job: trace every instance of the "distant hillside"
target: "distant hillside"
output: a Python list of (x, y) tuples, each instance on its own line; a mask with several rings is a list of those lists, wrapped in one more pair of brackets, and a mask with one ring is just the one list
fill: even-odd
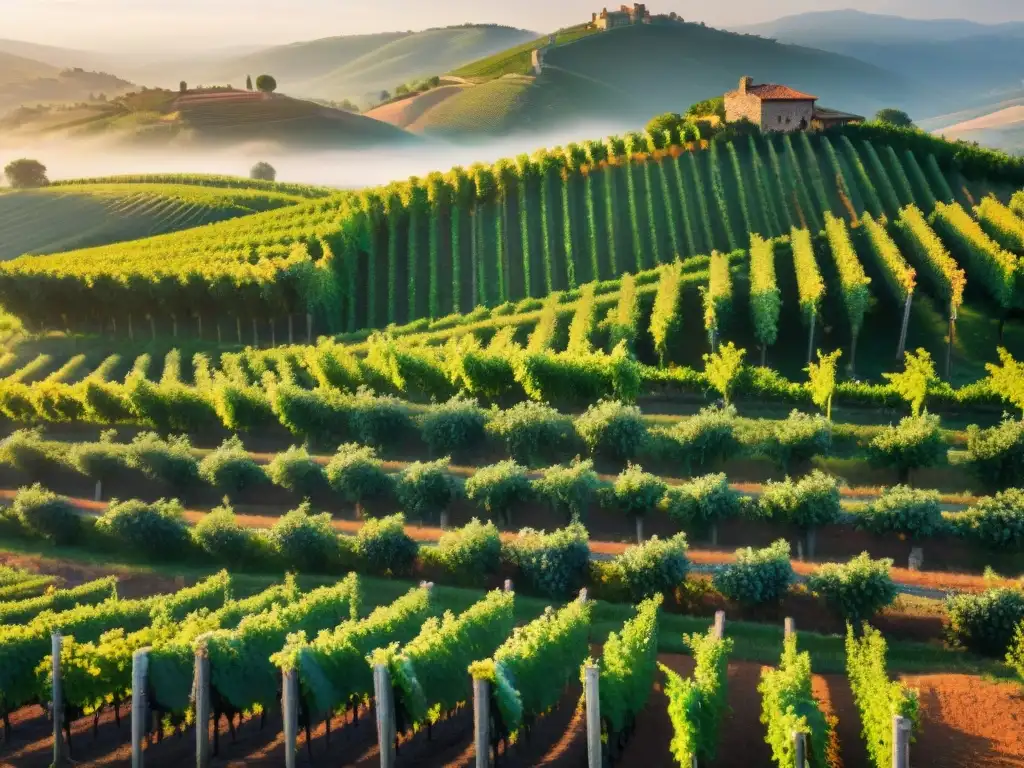
[[(0, 114), (20, 106), (44, 103), (74, 103), (92, 100), (107, 100), (128, 92), (136, 87), (131, 83), (113, 75), (101, 72), (91, 72), (80, 69), (55, 70), (48, 65), (32, 62), (36, 67), (23, 66), (20, 70), (6, 69), (0, 60)], [(0, 54), (0, 59), (9, 58), (6, 54)]]
[[(476, 125), (486, 133), (496, 124), (504, 131), (541, 128), (577, 120), (592, 120), (625, 127), (640, 125), (656, 113), (681, 110), (692, 103), (734, 89), (741, 76), (750, 75), (761, 81), (781, 82), (818, 96), (824, 105), (867, 115), (887, 104), (901, 104), (909, 93), (899, 77), (862, 61), (812, 49), (775, 43), (755, 36), (745, 36), (688, 23), (663, 23), (585, 34), (580, 27), (572, 40), (548, 50), (542, 73), (526, 87), (519, 83), (520, 94), (499, 104), (478, 97), (475, 116), (470, 109), (459, 109), (458, 124), (469, 129)], [(456, 70), (463, 76), (478, 77), (487, 72), (522, 71), (523, 59), (529, 60), (529, 48), (520, 48)], [(468, 103), (472, 98), (472, 88), (442, 103), (426, 115)], [(496, 120), (497, 110), (506, 110)]]
[(429, 76), (441, 74), (467, 63), (537, 37), (536, 33), (496, 25), (467, 25), (416, 32), (401, 32), (328, 38), (272, 48), (224, 62), (211, 69), (209, 81), (243, 84), (246, 76), (267, 72), (273, 74), (283, 89), (296, 95), (339, 100), (347, 98), (360, 101), (383, 90), (392, 91), (396, 86)]
[(50, 77), (59, 73), (59, 69), (39, 61), (13, 54), (0, 51), (0, 88), (43, 77)]
[(0, 121), (0, 129), (33, 136), (43, 133), (64, 135), (70, 138), (92, 138), (122, 145), (127, 143), (157, 146), (173, 142), (177, 144), (224, 145), (256, 141), (276, 144), (283, 148), (304, 149), (344, 148), (381, 145), (413, 139), (410, 134), (394, 126), (359, 115), (279, 94), (267, 95), (256, 92), (229, 90), (190, 91), (184, 96), (169, 90), (151, 89), (129, 94), (103, 105), (85, 105), (72, 109), (19, 110)]
[(1008, 99), (991, 106), (984, 111), (970, 110), (958, 115), (949, 115), (928, 123), (942, 122), (942, 125), (933, 129), (934, 132), (950, 139), (959, 139), (977, 142), (984, 145), (1019, 154), (1024, 154), (1024, 92), (1020, 97)]
[(800, 45), (809, 45), (842, 54), (856, 57), (897, 73), (912, 82), (917, 92), (913, 99), (903, 105), (919, 115), (930, 116), (957, 109), (965, 103), (974, 102), (984, 92), (1020, 86), (1024, 70), (1024, 22), (984, 25), (962, 20), (918, 20), (848, 11), (803, 14), (745, 28), (741, 31)]
[(9, 54), (34, 60), (45, 64), (55, 70), (78, 67), (90, 69), (109, 70), (119, 57), (115, 54), (107, 54), (99, 52), (51, 46), (9, 39), (0, 39), (0, 54)]
[(0, 192), (0, 260), (7, 260), (28, 253), (52, 253), (131, 240), (171, 232), (294, 204), (304, 198), (275, 191), (241, 188), (222, 188), (181, 184), (129, 183), (59, 185), (32, 191)]

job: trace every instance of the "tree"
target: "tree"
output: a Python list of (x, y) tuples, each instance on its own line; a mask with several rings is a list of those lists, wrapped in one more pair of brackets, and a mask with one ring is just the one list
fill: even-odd
[(831, 422), (831, 412), (832, 402), (836, 386), (836, 375), (837, 363), (842, 354), (841, 349), (824, 356), (819, 349), (817, 352), (819, 363), (810, 363), (806, 371), (809, 376), (808, 387), (811, 393), (812, 401), (825, 412), (826, 419)]
[(246, 82), (246, 87), (248, 91), (252, 91), (253, 89), (253, 83), (251, 75), (247, 75)]
[(686, 112), (687, 116), (698, 118), (705, 118), (711, 116), (716, 116), (724, 122), (726, 118), (724, 100), (724, 96), (719, 96), (702, 101), (697, 102), (690, 106)]
[(876, 113), (875, 118), (876, 122), (898, 127), (912, 128), (916, 127), (908, 114), (901, 110), (893, 108), (884, 108)]
[(256, 82), (256, 89), (264, 93), (272, 93), (276, 91), (278, 86), (275, 78), (270, 75), (265, 74), (257, 77)]
[(681, 129), (685, 121), (682, 115), (678, 113), (667, 112), (652, 118), (648, 123), (645, 130), (652, 135), (668, 131), (675, 141), (679, 139)]
[(36, 188), (48, 185), (49, 181), (46, 175), (47, 168), (36, 160), (24, 158), (10, 162), (4, 169), (4, 173), (11, 187), (15, 189), (21, 189)]
[(722, 395), (724, 401), (728, 405), (732, 387), (742, 367), (742, 363), (746, 350), (736, 348), (732, 341), (720, 347), (718, 353), (704, 354), (705, 370), (705, 375), (712, 387)]
[(184, 81), (180, 81), (179, 88), (179, 92), (184, 95), (188, 90), (187, 82), (183, 80)]
[(270, 181), (272, 182), (276, 180), (276, 170), (273, 166), (266, 162), (262, 162), (255, 163), (250, 172), (250, 178), (256, 180)]
[(905, 370), (900, 373), (886, 373), (882, 375), (910, 405), (914, 417), (920, 416), (929, 384), (936, 380), (934, 365), (930, 355), (926, 350), (919, 348), (916, 353), (908, 352), (905, 356)]
[(997, 349), (1001, 365), (986, 364), (986, 369), (989, 374), (988, 385), (991, 390), (1002, 397), (1006, 401), (1024, 412), (1024, 363), (1016, 361), (1006, 349), (1001, 347)]

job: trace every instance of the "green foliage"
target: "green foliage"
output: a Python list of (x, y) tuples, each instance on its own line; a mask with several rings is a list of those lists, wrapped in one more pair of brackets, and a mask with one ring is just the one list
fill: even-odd
[(704, 635), (693, 634), (684, 636), (684, 641), (690, 649), (695, 660), (695, 671), (692, 679), (684, 679), (666, 666), (658, 664), (666, 677), (665, 692), (668, 699), (668, 714), (674, 730), (669, 750), (680, 766), (692, 765), (694, 758), (701, 762), (713, 762), (717, 754), (721, 723), (727, 709), (728, 686), (728, 658), (734, 648), (734, 641), (730, 638), (717, 639), (713, 628)]
[(689, 562), (686, 556), (688, 546), (685, 535), (681, 533), (667, 540), (661, 540), (656, 536), (639, 545), (628, 547), (624, 553), (616, 558), (614, 566), (628, 590), (632, 601), (637, 602), (651, 597), (673, 591), (683, 583), (689, 570)]
[(273, 93), (277, 88), (277, 83), (274, 77), (268, 74), (258, 75), (255, 82), (256, 89), (264, 93)]
[(499, 734), (513, 736), (553, 708), (588, 653), (591, 603), (577, 600), (570, 603), (557, 612), (549, 608), (538, 618), (523, 627), (516, 628), (513, 633), (495, 652), (493, 658), (475, 663), (468, 668), (475, 679), (485, 678), (491, 680), (499, 721)]
[(844, 220), (835, 217), (826, 213), (826, 231), (833, 260), (838, 274), (843, 301), (852, 339), (857, 341), (870, 300), (869, 285), (871, 281), (866, 275), (852, 242), (848, 228)]
[(588, 571), (590, 554), (587, 529), (581, 523), (574, 523), (564, 528), (548, 533), (528, 528), (521, 529), (516, 538), (506, 543), (506, 553), (509, 560), (519, 571), (532, 591), (555, 599), (566, 598), (575, 593), (584, 585)]
[(907, 417), (901, 420), (898, 426), (888, 426), (870, 442), (868, 448), (869, 461), (878, 466), (889, 466), (898, 470), (900, 482), (906, 483), (912, 469), (939, 465), (945, 461), (947, 449), (939, 428), (939, 417), (926, 414), (919, 417)]
[(657, 660), (659, 615), (663, 597), (658, 595), (636, 605), (636, 616), (626, 621), (619, 632), (611, 632), (604, 645), (600, 661), (599, 692), (603, 728), (610, 740), (635, 722), (637, 717), (644, 709), (650, 697)]
[(53, 468), (54, 460), (42, 438), (41, 430), (35, 429), (21, 429), (12, 433), (0, 443), (0, 463), (20, 471), (32, 477), (42, 477)]
[(195, 487), (199, 481), (199, 465), (192, 453), (192, 449), (187, 437), (181, 436), (163, 440), (158, 434), (150, 432), (137, 435), (128, 448), (128, 461), (130, 466), (141, 472), (149, 479), (161, 482), (175, 489), (184, 491)]
[(915, 731), (919, 726), (920, 720), (918, 692), (897, 681), (890, 681), (886, 671), (886, 643), (881, 632), (867, 625), (863, 626), (863, 634), (859, 637), (855, 634), (853, 626), (848, 625), (845, 647), (847, 673), (855, 702), (861, 718), (863, 736), (868, 748), (871, 765), (875, 768), (891, 768), (893, 761), (893, 716), (905, 717)]
[(457, 496), (458, 490), (448, 470), (450, 459), (446, 458), (429, 463), (417, 462), (410, 464), (404, 468), (398, 477), (396, 484), (397, 497), (404, 511), (412, 517), (421, 520), (432, 520), (443, 513)]
[(720, 408), (711, 406), (703, 409), (695, 416), (679, 421), (667, 434), (670, 441), (673, 457), (681, 461), (687, 472), (692, 474), (697, 467), (706, 467), (716, 461), (728, 459), (738, 449), (739, 444), (735, 436), (736, 410), (731, 406)]
[(203, 481), (231, 496), (258, 487), (267, 482), (267, 472), (253, 460), (238, 437), (234, 436), (225, 441), (220, 447), (206, 455), (199, 465), (199, 475)]
[(804, 465), (816, 456), (827, 455), (831, 442), (831, 431), (829, 422), (823, 417), (809, 415), (794, 409), (785, 420), (775, 423), (764, 437), (762, 445), (765, 453), (785, 471)]
[[(501, 555), (501, 541), (497, 527), (492, 522), (482, 523), (475, 518), (461, 528), (443, 534), (431, 556), (447, 572), (478, 584), (482, 575), (492, 575), (498, 571)], [(426, 555), (430, 550), (425, 549), (421, 554)]]
[(876, 112), (874, 119), (876, 122), (899, 128), (914, 128), (915, 126), (909, 115), (904, 111), (894, 108), (885, 108)]
[(541, 461), (552, 452), (557, 451), (569, 442), (573, 433), (573, 421), (546, 404), (526, 401), (504, 410), (493, 412), (486, 429), (504, 442), (510, 455), (516, 460), (529, 464)]
[(778, 322), (781, 309), (781, 295), (776, 279), (774, 248), (772, 241), (765, 241), (756, 234), (751, 236), (750, 255), (750, 309), (753, 322), (755, 336), (764, 348), (775, 344), (778, 334)]
[(533, 494), (539, 499), (546, 500), (554, 510), (564, 515), (567, 520), (578, 519), (583, 520), (590, 505), (597, 499), (602, 483), (593, 469), (593, 461), (575, 458), (569, 465), (553, 465), (542, 470), (541, 477), (532, 482)]
[(947, 597), (945, 606), (949, 619), (949, 634), (953, 641), (973, 652), (996, 658), (1004, 657), (1018, 627), (1024, 619), (1024, 591), (1017, 589), (993, 589), (980, 594), (954, 594)]
[(364, 561), (372, 572), (390, 576), (405, 576), (411, 573), (417, 556), (418, 546), (414, 540), (405, 533), (405, 517), (402, 513), (387, 517), (367, 520), (360, 528), (356, 536), (355, 551)]
[(642, 467), (631, 463), (626, 469), (617, 476), (611, 490), (613, 503), (619, 511), (630, 517), (642, 517), (651, 511), (657, 509), (667, 490), (667, 486), (661, 478), (644, 471)]
[(243, 567), (249, 564), (257, 551), (256, 535), (253, 529), (239, 524), (231, 507), (227, 505), (216, 508), (205, 516), (192, 528), (192, 538), (196, 545), (216, 562), (235, 568)]
[(731, 488), (725, 473), (721, 473), (695, 478), (681, 485), (669, 487), (663, 502), (669, 516), (680, 525), (688, 528), (692, 526), (703, 527), (739, 515), (741, 508), (741, 495)]
[(996, 394), (1015, 407), (1024, 412), (1024, 363), (1016, 361), (1006, 349), (1001, 347), (997, 349), (1001, 365), (986, 364), (986, 369), (989, 373), (988, 386)]
[(1006, 663), (1014, 669), (1023, 682), (1024, 680), (1024, 621), (1018, 627), (1014, 638), (1007, 652)]
[(883, 377), (888, 380), (898, 394), (910, 404), (913, 417), (920, 417), (929, 386), (937, 380), (930, 353), (923, 349), (918, 349), (917, 353), (907, 352), (904, 361), (904, 371), (899, 373), (884, 373)]
[(858, 516), (858, 526), (877, 534), (895, 533), (915, 539), (929, 538), (945, 531), (947, 527), (943, 518), (939, 493), (935, 491), (916, 490), (907, 486), (900, 485), (884, 489), (877, 500), (869, 504), (862, 514)]
[(819, 349), (817, 353), (818, 363), (811, 362), (806, 369), (808, 376), (808, 387), (813, 403), (824, 411), (827, 420), (831, 422), (831, 414), (832, 402), (836, 388), (836, 372), (838, 360), (842, 354), (842, 350), (836, 350), (824, 356)]
[(310, 456), (306, 447), (290, 446), (286, 451), (276, 454), (266, 468), (266, 476), (275, 484), (303, 497), (308, 497), (326, 487), (325, 469)]
[(36, 160), (25, 158), (8, 162), (4, 169), (4, 175), (12, 189), (29, 189), (47, 186), (49, 182), (46, 167)]
[(796, 636), (785, 638), (783, 652), (778, 669), (763, 668), (758, 690), (762, 697), (762, 710), (761, 721), (767, 728), (766, 741), (771, 748), (774, 762), (781, 768), (796, 768), (793, 733), (800, 732), (807, 734), (807, 759), (810, 766), (825, 768), (828, 764), (826, 757), (832, 729), (812, 692), (810, 655), (806, 652), (798, 653)]
[(662, 268), (649, 325), (652, 340), (662, 366), (666, 365), (669, 358), (670, 350), (680, 342), (679, 334), (682, 323), (681, 307), (682, 285), (682, 264), (677, 261)]
[(1010, 489), (999, 493), (992, 497), (980, 499), (977, 504), (962, 516), (960, 527), (961, 534), (985, 546), (995, 549), (1018, 551), (1024, 544), (1024, 491), (1017, 489)]
[(288, 512), (275, 523), (269, 533), (269, 540), (286, 568), (304, 572), (317, 572), (330, 571), (339, 558), (339, 540), (333, 528), (331, 515), (327, 512), (311, 515), (308, 503), (303, 503), (297, 508)]
[(68, 500), (44, 488), (38, 483), (32, 486), (19, 489), (14, 498), (11, 510), (24, 529), (36, 536), (40, 536), (59, 546), (64, 546), (76, 543), (82, 531), (82, 522), (78, 514)]
[(806, 529), (835, 522), (841, 513), (839, 488), (836, 479), (818, 470), (815, 471), (796, 481), (787, 478), (782, 482), (771, 482), (766, 484), (759, 500), (760, 507), (765, 517), (780, 522), (785, 522)]
[(466, 497), (484, 508), (489, 515), (496, 516), (501, 520), (509, 520), (514, 505), (530, 500), (532, 492), (531, 484), (524, 468), (513, 460), (508, 460), (480, 468), (466, 481), (465, 488)]
[(890, 575), (892, 559), (871, 560), (866, 552), (844, 564), (828, 563), (822, 566), (808, 578), (808, 588), (818, 596), (824, 598), (831, 610), (854, 625), (858, 626), (895, 601), (898, 591)]
[(443, 456), (472, 450), (484, 440), (487, 421), (486, 413), (475, 400), (456, 397), (444, 403), (431, 407), (424, 416), (421, 423), (421, 434), (433, 455)]
[(372, 447), (351, 443), (341, 445), (326, 467), (325, 475), (331, 488), (352, 504), (361, 505), (379, 499), (389, 493), (394, 485), (391, 477), (385, 472), (381, 461)]
[(618, 460), (625, 460), (636, 457), (645, 444), (648, 436), (647, 428), (639, 408), (634, 405), (626, 405), (617, 401), (601, 400), (589, 407), (585, 413), (575, 419), (575, 429), (593, 455), (602, 454)]
[(67, 460), (69, 465), (85, 476), (100, 482), (106, 482), (116, 477), (128, 467), (128, 452), (123, 444), (114, 443), (112, 433), (108, 432), (101, 435), (99, 443), (75, 443), (69, 450)]
[(732, 341), (720, 346), (717, 352), (704, 355), (705, 373), (708, 381), (715, 390), (719, 392), (727, 405), (729, 404), (731, 391), (742, 368), (742, 362), (747, 350), (736, 348)]
[(59, 613), (80, 606), (94, 605), (117, 597), (117, 577), (110, 576), (88, 582), (69, 589), (57, 589), (36, 597), (19, 600), (11, 600), (0, 603), (0, 625), (27, 624), (45, 611)]
[(734, 294), (732, 277), (730, 271), (729, 256), (713, 250), (709, 264), (709, 281), (707, 286), (702, 288), (704, 311), (704, 324), (712, 339), (712, 344), (715, 348), (718, 334), (728, 320), (732, 311)]
[(121, 502), (114, 500), (109, 505), (103, 515), (96, 521), (96, 530), (105, 535), (127, 550), (157, 559), (178, 559), (188, 552), (191, 542), (188, 528), (183, 518), (183, 510), (179, 502), (160, 500), (151, 504), (136, 500)]
[(715, 588), (730, 600), (748, 606), (780, 602), (785, 597), (796, 578), (790, 562), (790, 549), (788, 541), (780, 540), (765, 549), (756, 550), (749, 548), (737, 550), (734, 562), (716, 572), (713, 579)]
[(1003, 248), (988, 235), (977, 221), (958, 203), (937, 202), (930, 220), (959, 262), (968, 270), (971, 281), (981, 287), (1006, 311), (1018, 304), (1018, 276), (1016, 255)]

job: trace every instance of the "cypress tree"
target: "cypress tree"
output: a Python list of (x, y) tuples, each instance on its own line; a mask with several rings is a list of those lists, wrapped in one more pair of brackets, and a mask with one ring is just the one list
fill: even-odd
[(448, 187), (442, 174), (434, 172), (428, 175), (427, 180), (429, 227), (429, 296), (428, 309), (430, 318), (435, 319), (441, 316), (440, 303), (440, 269), (439, 265), (440, 235), (443, 217), (448, 205)]
[(396, 322), (397, 297), (398, 223), (401, 210), (401, 201), (396, 191), (392, 189), (386, 200), (386, 207), (385, 211), (388, 221), (388, 297), (387, 320), (388, 324)]

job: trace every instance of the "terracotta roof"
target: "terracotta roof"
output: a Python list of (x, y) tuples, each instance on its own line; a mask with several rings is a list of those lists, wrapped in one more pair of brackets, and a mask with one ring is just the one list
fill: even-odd
[(812, 95), (797, 91), (787, 86), (775, 84), (760, 84), (751, 86), (747, 90), (748, 93), (756, 96), (763, 101), (813, 101), (818, 98)]

